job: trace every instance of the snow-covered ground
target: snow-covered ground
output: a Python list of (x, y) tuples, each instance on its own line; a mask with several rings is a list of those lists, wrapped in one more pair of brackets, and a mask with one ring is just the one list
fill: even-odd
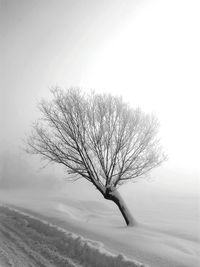
[[(154, 267), (195, 267), (200, 266), (199, 236), (199, 195), (190, 192), (177, 194), (175, 188), (168, 190), (170, 187), (163, 185), (165, 190), (157, 186), (157, 182), (142, 182), (122, 187), (121, 193), (131, 210), (138, 224), (132, 228), (127, 228), (116, 206), (111, 202), (105, 200), (94, 190), (89, 189), (83, 184), (73, 185), (67, 184), (60, 189), (48, 190), (35, 188), (20, 190), (0, 190), (0, 202), (25, 213), (20, 214), (6, 208), (0, 207), (0, 257), (2, 266), (10, 266), (14, 262), (14, 266), (119, 266), (141, 266), (139, 263)], [(26, 213), (37, 218), (27, 217)], [(74, 189), (78, 186), (79, 190)], [(61, 231), (63, 228), (66, 232)]]
[(11, 266), (15, 267), (30, 266), (44, 266), (48, 267), (59, 266), (78, 267), (85, 266), (89, 267), (98, 266), (105, 267), (109, 266), (122, 267), (120, 266), (129, 267), (142, 267), (143, 265), (135, 261), (128, 260), (122, 254), (115, 255), (105, 250), (102, 244), (91, 240), (85, 239), (73, 233), (67, 232), (63, 229), (37, 217), (13, 208), (5, 206), (0, 206), (0, 262), (2, 266)]

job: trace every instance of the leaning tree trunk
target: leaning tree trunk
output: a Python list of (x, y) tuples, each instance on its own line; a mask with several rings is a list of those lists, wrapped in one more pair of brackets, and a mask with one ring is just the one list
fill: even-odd
[(113, 190), (107, 189), (105, 194), (104, 197), (105, 199), (112, 200), (118, 207), (127, 225), (128, 226), (132, 226), (136, 225), (136, 221), (135, 220), (131, 214), (128, 208), (123, 200), (121, 196), (117, 190)]

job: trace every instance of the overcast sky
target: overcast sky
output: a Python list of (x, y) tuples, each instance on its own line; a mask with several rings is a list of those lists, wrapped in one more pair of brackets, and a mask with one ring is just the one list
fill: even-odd
[(114, 0), (34, 0), (1, 0), (1, 48), (3, 61), (1, 95), (1, 150), (20, 153), (21, 140), (28, 131), (33, 120), (37, 117), (36, 106), (38, 100), (42, 97), (49, 97), (49, 87), (59, 85), (64, 87), (71, 86), (81, 86), (115, 94), (120, 94), (133, 106), (139, 106), (145, 111), (155, 113), (159, 119), (161, 124), (160, 132), (161, 140), (165, 150), (169, 157), (168, 166), (188, 171), (200, 173), (199, 155), (200, 143), (200, 128), (199, 124), (200, 106), (199, 101), (200, 80), (199, 76), (200, 70), (200, 2), (196, 0), (187, 1), (183, 0), (139, 0), (128, 0), (124, 1)]

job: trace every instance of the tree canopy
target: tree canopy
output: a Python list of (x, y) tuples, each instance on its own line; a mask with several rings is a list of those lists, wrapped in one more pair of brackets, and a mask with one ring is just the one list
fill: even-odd
[(28, 139), (29, 152), (36, 154), (42, 155), (44, 159), (62, 164), (67, 167), (68, 173), (74, 175), (69, 179), (76, 179), (82, 177), (93, 183), (100, 191), (104, 192), (106, 187), (116, 187), (131, 179), (139, 177), (145, 174), (155, 167), (161, 164), (166, 157), (161, 151), (157, 137), (158, 126), (158, 122), (155, 116), (143, 113), (139, 108), (133, 109), (126, 103), (124, 103), (121, 97), (112, 96), (108, 94), (98, 94), (94, 92), (87, 94), (83, 93), (80, 89), (71, 88), (64, 91), (58, 88), (52, 89), (53, 99), (49, 101), (44, 100), (40, 102), (39, 107), (42, 117), (34, 124), (32, 133)]

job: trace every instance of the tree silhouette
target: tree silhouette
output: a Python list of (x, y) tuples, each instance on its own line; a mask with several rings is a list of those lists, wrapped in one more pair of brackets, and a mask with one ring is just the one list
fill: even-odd
[(51, 162), (59, 163), (66, 166), (69, 174), (69, 179), (75, 180), (80, 178), (84, 178), (93, 184), (99, 191), (105, 199), (111, 200), (116, 203), (128, 226), (134, 225), (135, 221), (119, 193), (117, 189), (119, 186), (128, 181), (142, 176), (162, 163), (166, 156), (162, 152), (156, 137), (158, 128), (158, 120), (152, 115), (148, 115), (144, 113), (139, 109), (132, 109), (128, 104), (124, 103), (121, 97), (117, 97), (106, 94), (99, 94), (92, 92), (88, 94), (84, 94), (81, 90), (72, 88), (64, 90), (55, 87), (52, 91), (53, 97), (52, 101), (40, 101), (39, 108), (42, 116), (33, 126), (33, 130), (27, 140), (28, 146), (28, 152), (40, 155)]

